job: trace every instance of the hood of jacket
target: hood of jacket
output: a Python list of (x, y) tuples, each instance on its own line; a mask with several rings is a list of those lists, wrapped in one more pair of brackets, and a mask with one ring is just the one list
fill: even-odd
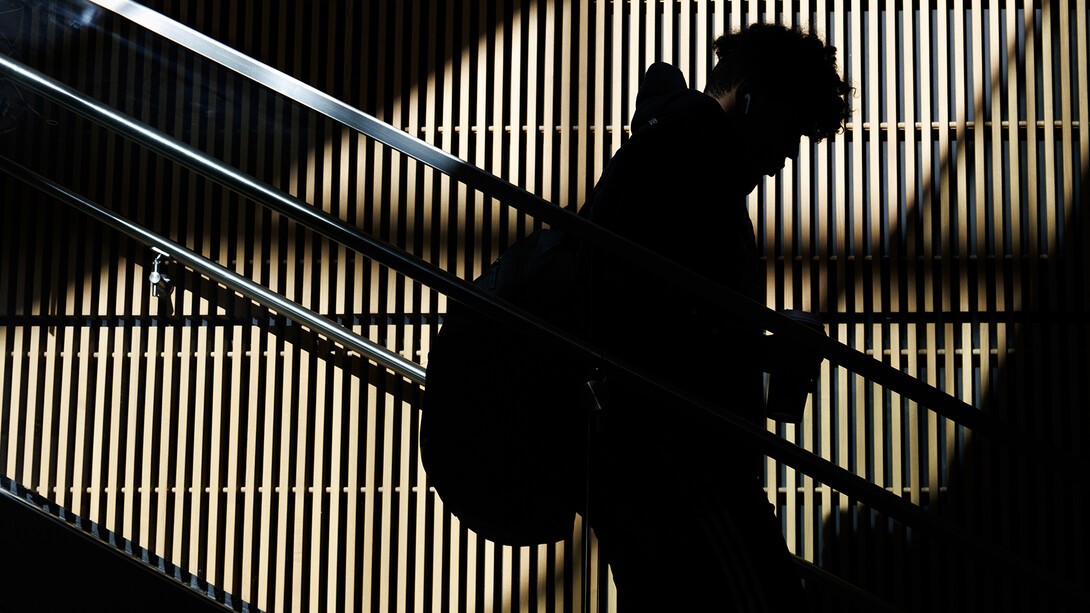
[(661, 62), (656, 62), (648, 67), (636, 99), (636, 107), (631, 120), (631, 133), (635, 134), (644, 127), (655, 124), (660, 120), (673, 116), (687, 113), (698, 109), (705, 110), (713, 106), (718, 108), (718, 102), (704, 93), (688, 88), (684, 76), (677, 67)]

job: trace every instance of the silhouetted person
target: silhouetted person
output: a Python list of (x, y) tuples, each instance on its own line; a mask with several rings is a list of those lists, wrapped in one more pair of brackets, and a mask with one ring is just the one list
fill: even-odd
[[(679, 70), (661, 63), (647, 69), (632, 120), (632, 137), (614, 156), (579, 214), (745, 295), (754, 294), (757, 262), (755, 239), (744, 198), (767, 175), (776, 175), (787, 158), (797, 157), (801, 135), (817, 142), (838, 132), (849, 113), (849, 87), (836, 71), (835, 50), (815, 36), (777, 26), (755, 25), (715, 41), (718, 60), (704, 92), (688, 89)], [(611, 400), (602, 415), (590, 487), (590, 521), (613, 568), (621, 611), (723, 610), (782, 611), (803, 608), (801, 584), (787, 550), (779, 524), (760, 485), (760, 455), (729, 428), (642, 381), (607, 372)], [(626, 262), (584, 248), (579, 264), (589, 275), (589, 330), (593, 342), (714, 403), (763, 426), (761, 331), (726, 317), (717, 309)]]
[[(576, 393), (594, 365), (592, 356), (575, 357), (510, 326), (452, 302), (430, 353), (420, 436), (421, 457), (432, 485), (463, 525), (492, 540), (512, 545), (554, 542), (570, 535), (576, 510), (586, 512), (615, 574), (621, 611), (723, 610), (784, 611), (802, 607), (801, 585), (759, 480), (761, 454), (722, 423), (642, 380), (616, 372), (603, 372), (609, 398), (588, 456), (585, 414)], [(717, 62), (705, 93), (688, 89), (680, 71), (662, 63), (649, 67), (637, 99), (630, 140), (614, 155), (580, 214), (740, 293), (753, 295), (758, 257), (744, 198), (766, 174), (774, 174), (797, 152), (802, 134), (815, 141), (836, 133), (849, 113), (849, 88), (836, 71), (835, 50), (814, 36), (776, 26), (754, 26), (716, 40)], [(556, 230), (543, 230), (514, 244), (475, 281), (479, 285), (639, 367), (758, 424), (763, 424), (761, 381), (766, 336), (642, 269), (599, 252)]]

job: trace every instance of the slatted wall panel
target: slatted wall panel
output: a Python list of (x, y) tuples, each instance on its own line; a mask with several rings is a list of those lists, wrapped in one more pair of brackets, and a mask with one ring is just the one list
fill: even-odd
[[(967, 401), (1071, 455), (1085, 457), (1089, 330), (1087, 282), (1088, 66), (1086, 2), (703, 1), (481, 2), (222, 3), (148, 2), (150, 6), (556, 203), (579, 206), (612, 152), (624, 143), (642, 70), (656, 58), (673, 62), (700, 88), (710, 67), (709, 42), (725, 29), (760, 20), (816, 27), (838, 46), (840, 62), (856, 87), (853, 120), (833, 142), (803, 145), (799, 158), (749, 197), (770, 307), (819, 311), (833, 337)], [(0, 281), (0, 471), (265, 610), (581, 610), (586, 588), (594, 611), (612, 607), (611, 583), (594, 546), (585, 559), (580, 531), (556, 545), (516, 549), (491, 544), (460, 527), (429, 488), (416, 454), (418, 391), (279, 318), (179, 270), (172, 317), (147, 292), (151, 253), (5, 180)], [(2, 15), (17, 58), (457, 274), (470, 279), (533, 222), (423, 166), (337, 126), (105, 13), (22, 8)], [(45, 102), (7, 90), (3, 150), (77, 190), (418, 361), (424, 361), (446, 298), (365, 260)], [(789, 439), (1074, 581), (1086, 576), (1085, 484), (1064, 483), (1052, 467), (1031, 464), (890, 391), (826, 364), (800, 426), (768, 426)], [(768, 461), (765, 481), (792, 551), (909, 609), (1035, 609), (1049, 594), (929, 540), (788, 467)], [(823, 609), (844, 610), (835, 597), (818, 591)]]

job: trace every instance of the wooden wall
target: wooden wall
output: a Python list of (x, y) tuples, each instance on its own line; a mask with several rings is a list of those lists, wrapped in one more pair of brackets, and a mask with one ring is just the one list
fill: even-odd
[[(725, 29), (761, 20), (815, 27), (838, 47), (841, 66), (856, 87), (853, 120), (832, 142), (803, 145), (800, 157), (750, 196), (768, 306), (819, 311), (833, 337), (964, 400), (1070, 456), (1085, 458), (1090, 390), (1087, 187), (1090, 159), (1086, 1), (602, 1), (223, 3), (174, 0), (146, 4), (559, 205), (580, 204), (613, 151), (624, 143), (642, 70), (652, 60), (672, 61), (700, 88), (711, 65), (710, 41)], [(608, 571), (578, 533), (558, 544), (513, 550), (478, 539), (444, 511), (417, 460), (417, 389), (283, 319), (175, 267), (174, 315), (151, 297), (146, 278), (154, 254), (3, 176), (0, 247), (0, 472), (265, 610), (581, 611), (586, 588), (594, 611), (612, 606)], [(8, 2), (0, 20), (12, 56), (460, 276), (471, 278), (534, 221), (88, 4)], [(334, 245), (50, 103), (3, 82), (2, 153), (417, 361), (425, 361), (446, 297)], [(769, 427), (789, 439), (1073, 582), (1087, 576), (1086, 484), (1022, 459), (892, 392), (825, 364), (802, 425)], [(907, 529), (793, 469), (768, 461), (766, 483), (793, 552), (908, 609), (1024, 609), (1063, 605), (1058, 596)], [(819, 588), (816, 598), (824, 609), (843, 610), (839, 597)]]

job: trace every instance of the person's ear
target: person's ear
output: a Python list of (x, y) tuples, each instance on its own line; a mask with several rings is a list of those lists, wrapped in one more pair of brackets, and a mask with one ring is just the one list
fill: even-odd
[(741, 107), (742, 115), (749, 115), (752, 108), (752, 104), (753, 92), (750, 81), (750, 78), (747, 76), (740, 79), (735, 88), (740, 101), (742, 102)]

